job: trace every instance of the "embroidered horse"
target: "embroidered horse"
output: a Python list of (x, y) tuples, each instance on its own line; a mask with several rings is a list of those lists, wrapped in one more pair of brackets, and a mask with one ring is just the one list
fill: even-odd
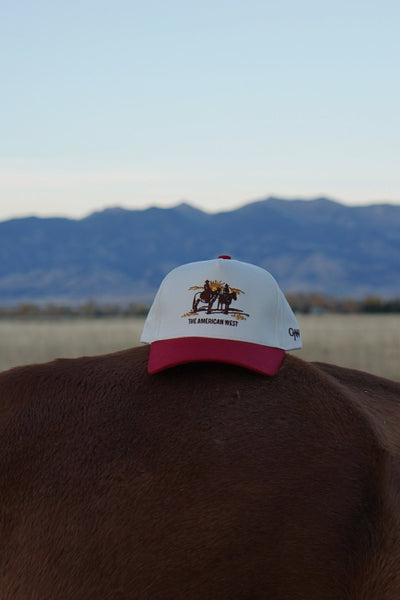
[(234, 291), (229, 291), (229, 287), (228, 290), (225, 290), (220, 293), (218, 297), (218, 310), (222, 310), (225, 314), (228, 314), (229, 310), (229, 308), (233, 300), (237, 301), (237, 293)]

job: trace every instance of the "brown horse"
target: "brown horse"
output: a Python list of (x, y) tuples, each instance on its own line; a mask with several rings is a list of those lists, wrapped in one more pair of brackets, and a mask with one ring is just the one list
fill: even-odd
[(0, 599), (7, 600), (398, 600), (400, 596), (400, 385), (368, 374), (324, 364), (310, 364), (288, 355), (276, 377), (267, 377), (234, 366), (206, 363), (181, 366), (151, 377), (146, 371), (147, 346), (104, 356), (56, 361), (47, 364), (16, 368), (0, 375)]

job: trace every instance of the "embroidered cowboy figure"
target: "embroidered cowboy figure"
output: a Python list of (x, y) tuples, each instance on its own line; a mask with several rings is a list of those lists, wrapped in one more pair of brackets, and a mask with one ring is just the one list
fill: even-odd
[(218, 309), (224, 312), (224, 314), (228, 314), (230, 305), (233, 300), (237, 300), (237, 295), (236, 291), (232, 291), (228, 284), (225, 284), (223, 290), (220, 294), (218, 300)]
[(201, 300), (205, 302), (208, 302), (213, 292), (210, 286), (209, 280), (206, 280), (203, 287), (203, 292), (201, 292), (200, 297)]
[(206, 280), (203, 287), (203, 291), (195, 294), (192, 307), (193, 312), (197, 312), (199, 303), (202, 302), (207, 304), (207, 314), (211, 313), (213, 305), (220, 292), (219, 288), (213, 289), (210, 284), (209, 280)]

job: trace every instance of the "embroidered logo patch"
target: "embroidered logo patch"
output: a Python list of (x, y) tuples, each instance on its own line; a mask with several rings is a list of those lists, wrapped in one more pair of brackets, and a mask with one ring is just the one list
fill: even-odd
[(299, 329), (290, 327), (288, 330), (289, 335), (292, 337), (293, 337), (294, 341), (295, 341), (300, 338), (300, 331)]
[(198, 285), (192, 286), (187, 290), (194, 292), (192, 300), (191, 310), (181, 317), (190, 317), (189, 322), (203, 323), (206, 322), (212, 324), (227, 324), (226, 319), (218, 318), (204, 318), (194, 319), (194, 316), (204, 311), (207, 315), (218, 314), (229, 315), (236, 320), (231, 324), (236, 325), (238, 320), (246, 320), (250, 315), (241, 309), (236, 307), (235, 303), (240, 295), (245, 293), (244, 291), (231, 286), (226, 282), (206, 280), (202, 286)]

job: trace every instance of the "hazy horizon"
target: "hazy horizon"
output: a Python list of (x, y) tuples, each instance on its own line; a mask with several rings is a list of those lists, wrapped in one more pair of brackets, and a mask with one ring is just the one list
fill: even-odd
[(34, 217), (41, 218), (65, 218), (73, 220), (79, 220), (96, 213), (121, 209), (124, 210), (133, 210), (144, 211), (151, 208), (172, 209), (184, 204), (201, 211), (209, 214), (213, 214), (233, 211), (248, 205), (270, 200), (271, 198), (289, 202), (298, 201), (311, 202), (322, 198), (349, 208), (358, 208), (379, 205), (385, 205), (400, 206), (394, 202), (373, 202), (356, 204), (346, 203), (336, 199), (323, 195), (312, 198), (306, 198), (298, 196), (290, 198), (272, 195), (264, 198), (259, 198), (240, 203), (235, 206), (229, 207), (204, 208), (184, 199), (178, 201), (169, 205), (153, 204), (146, 206), (125, 206), (121, 204), (112, 204), (103, 206), (95, 207), (92, 210), (79, 212), (75, 214), (61, 213), (38, 214), (33, 212), (4, 218), (0, 218), (0, 223), (10, 220)]

